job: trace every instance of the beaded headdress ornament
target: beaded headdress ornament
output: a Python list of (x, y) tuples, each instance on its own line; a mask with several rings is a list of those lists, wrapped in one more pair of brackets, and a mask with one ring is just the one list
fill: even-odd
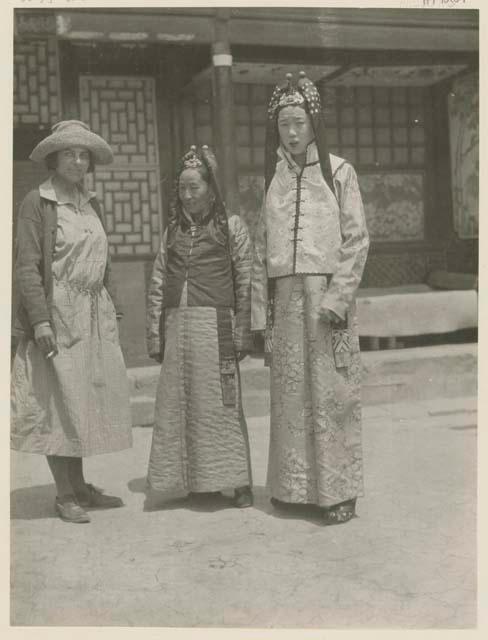
[(192, 145), (187, 153), (183, 156), (182, 161), (182, 169), (194, 168), (198, 168), (204, 166), (202, 161), (197, 154), (197, 147), (194, 145)]
[(303, 107), (312, 115), (320, 113), (321, 109), (320, 95), (316, 87), (306, 76), (305, 71), (300, 71), (298, 80), (296, 86), (293, 86), (292, 81), (293, 77), (291, 73), (286, 74), (287, 82), (286, 86), (276, 86), (272, 95), (268, 108), (268, 118), (273, 119), (279, 110), (287, 106), (299, 106)]

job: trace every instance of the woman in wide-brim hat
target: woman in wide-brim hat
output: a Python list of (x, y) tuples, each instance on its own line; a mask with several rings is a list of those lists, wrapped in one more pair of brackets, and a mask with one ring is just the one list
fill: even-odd
[(362, 202), (355, 171), (347, 161), (329, 153), (318, 90), (302, 71), (295, 86), (290, 75), (285, 86), (275, 88), (268, 110), (265, 169), (265, 200), (255, 236), (253, 272), (252, 326), (255, 331), (265, 331), (266, 354), (271, 363), (271, 420), (268, 481), (274, 504), (279, 507), (295, 504), (320, 506), (325, 524), (343, 523), (354, 517), (357, 497), (362, 495), (362, 471), (359, 343), (354, 298), (363, 273), (369, 242)]
[(86, 190), (83, 179), (95, 164), (109, 164), (114, 159), (110, 146), (82, 121), (63, 121), (53, 126), (52, 133), (35, 147), (30, 157), (34, 162), (45, 163), (52, 175), (22, 201), (18, 218), (14, 275), (15, 320), (13, 332), (20, 337), (13, 364), (11, 383), (11, 446), (14, 450), (45, 455), (56, 483), (56, 511), (63, 520), (80, 523), (91, 521), (86, 509), (119, 507), (123, 504), (120, 498), (107, 495), (84, 479), (82, 457), (125, 449), (131, 446), (131, 423), (127, 377), (119, 340), (115, 307), (109, 292), (109, 253), (103, 213), (94, 193)]

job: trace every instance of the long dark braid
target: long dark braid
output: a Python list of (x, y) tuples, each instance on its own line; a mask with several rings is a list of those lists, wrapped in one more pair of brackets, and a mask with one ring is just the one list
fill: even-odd
[(201, 155), (209, 174), (210, 182), (215, 196), (214, 211), (214, 218), (219, 228), (224, 234), (230, 252), (230, 245), (229, 247), (230, 238), (227, 212), (221, 191), (217, 173), (217, 165), (215, 157), (207, 145), (203, 145), (201, 151)]

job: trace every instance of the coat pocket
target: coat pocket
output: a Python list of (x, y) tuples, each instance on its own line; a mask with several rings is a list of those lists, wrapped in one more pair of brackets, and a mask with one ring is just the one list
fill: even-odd
[(116, 317), (116, 311), (113, 303), (106, 289), (103, 288), (98, 298), (98, 312), (99, 316), (98, 320), (100, 328), (100, 338), (102, 340), (118, 344), (119, 340), (118, 325)]
[(57, 345), (61, 348), (69, 348), (81, 341), (81, 328), (77, 311), (73, 306), (66, 303), (53, 305), (52, 312), (52, 317)]

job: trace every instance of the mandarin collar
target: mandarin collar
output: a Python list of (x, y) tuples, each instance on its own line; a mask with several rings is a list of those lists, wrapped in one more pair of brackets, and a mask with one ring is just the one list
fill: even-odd
[[(280, 143), (280, 145), (277, 151), (279, 158), (287, 162), (289, 168), (299, 172), (301, 171), (301, 167), (297, 164), (292, 155)], [(315, 139), (307, 145), (305, 166), (318, 162), (318, 150), (317, 145)]]

